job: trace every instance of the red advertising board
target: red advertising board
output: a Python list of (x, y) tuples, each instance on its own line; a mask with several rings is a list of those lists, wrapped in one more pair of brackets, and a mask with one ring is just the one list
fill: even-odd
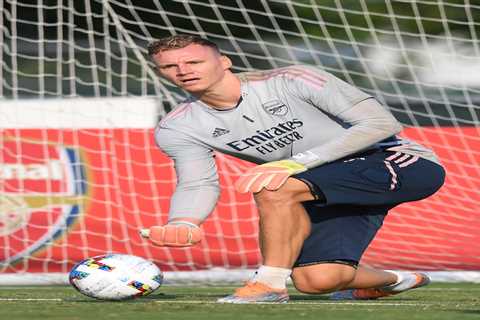
[[(166, 222), (169, 200), (175, 186), (175, 174), (170, 160), (158, 150), (154, 143), (151, 129), (7, 129), (0, 134), (0, 210), (0, 258), (4, 272), (66, 272), (76, 262), (87, 257), (111, 252), (128, 253), (153, 259), (164, 270), (193, 270), (217, 267), (236, 268), (256, 267), (260, 262), (257, 234), (258, 220), (252, 196), (234, 193), (233, 183), (240, 173), (251, 164), (222, 155), (217, 156), (222, 192), (217, 207), (203, 226), (206, 236), (201, 244), (193, 248), (169, 249), (151, 246), (138, 235), (139, 228)], [(403, 134), (435, 149), (447, 170), (446, 184), (437, 194), (425, 200), (402, 205), (392, 210), (379, 234), (365, 255), (364, 262), (377, 267), (434, 270), (480, 270), (480, 216), (476, 211), (480, 202), (480, 145), (478, 129), (473, 128), (409, 128)]]

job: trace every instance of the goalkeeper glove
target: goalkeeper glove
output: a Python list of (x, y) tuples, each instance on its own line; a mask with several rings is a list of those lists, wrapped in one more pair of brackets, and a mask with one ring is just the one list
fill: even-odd
[(149, 239), (151, 243), (157, 246), (180, 247), (186, 247), (194, 245), (202, 241), (203, 233), (199, 226), (190, 222), (184, 221), (175, 221), (162, 226), (153, 226), (148, 229), (141, 229), (139, 234), (143, 237)]
[(242, 193), (251, 192), (259, 192), (264, 188), (271, 191), (279, 189), (286, 181), (290, 176), (308, 170), (305, 166), (292, 160), (282, 160), (278, 161), (275, 161), (256, 166), (248, 170), (239, 178), (235, 184), (236, 190)]

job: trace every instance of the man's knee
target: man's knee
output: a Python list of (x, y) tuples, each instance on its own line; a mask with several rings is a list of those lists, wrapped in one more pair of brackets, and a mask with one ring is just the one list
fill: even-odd
[(352, 282), (355, 276), (356, 270), (354, 267), (340, 264), (319, 264), (305, 267), (295, 268), (292, 275), (293, 282), (297, 290), (304, 293), (315, 294), (327, 293), (343, 289), (350, 283)]
[(283, 206), (291, 204), (298, 203), (310, 200), (315, 200), (309, 189), (307, 185), (303, 182), (299, 180), (293, 178), (289, 178), (285, 184), (280, 188), (278, 190), (272, 191), (265, 189), (253, 195), (256, 202), (259, 207), (264, 206), (274, 206), (279, 205)]

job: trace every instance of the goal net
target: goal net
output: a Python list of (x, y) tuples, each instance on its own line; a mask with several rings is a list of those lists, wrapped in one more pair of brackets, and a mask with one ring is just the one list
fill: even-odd
[(258, 217), (252, 197), (235, 193), (232, 184), (250, 164), (219, 154), (217, 158), (222, 191), (217, 207), (203, 226), (206, 236), (201, 244), (192, 248), (174, 249), (153, 247), (138, 237), (139, 228), (165, 223), (175, 180), (172, 164), (155, 146), (152, 134), (156, 122), (186, 95), (156, 76), (145, 50), (148, 41), (178, 33), (196, 34), (217, 42), (222, 52), (233, 59), (233, 71), (276, 68), (299, 63), (318, 66), (373, 95), (405, 125), (403, 135), (435, 150), (448, 171), (445, 187), (427, 200), (402, 205), (391, 211), (382, 229), (363, 258), (364, 263), (378, 268), (428, 270), (443, 275), (455, 274), (468, 281), (479, 280), (480, 260), (480, 192), (480, 132), (479, 128), (480, 104), (480, 3), (472, 0), (454, 1), (367, 0), (349, 1), (327, 0), (231, 0), (160, 0), (142, 1), (124, 0), (56, 1), (0, 0), (0, 58), (0, 283), (21, 283), (65, 282), (65, 275), (75, 263), (85, 258), (110, 252), (134, 254), (152, 260), (168, 273), (166, 280), (194, 281), (197, 275), (207, 281), (239, 281), (262, 262), (258, 247)]

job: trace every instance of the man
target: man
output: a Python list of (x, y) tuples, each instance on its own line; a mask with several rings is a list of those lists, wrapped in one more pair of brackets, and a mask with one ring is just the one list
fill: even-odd
[(155, 132), (156, 142), (174, 161), (178, 181), (176, 191), (172, 197), (168, 224), (141, 231), (142, 235), (158, 246), (190, 246), (201, 241), (202, 232), (199, 226), (214, 208), (219, 192), (218, 180), (213, 154), (214, 150), (259, 164), (243, 174), (234, 186), (240, 192), (253, 192), (260, 216), (260, 242), (263, 262), (253, 278), (231, 295), (218, 301), (228, 303), (285, 302), (289, 299), (285, 284), (290, 275), (297, 290), (308, 293), (326, 293), (339, 291), (332, 296), (339, 299), (372, 299), (394, 294), (425, 285), (429, 282), (428, 276), (418, 273), (377, 271), (357, 264), (380, 227), (388, 210), (403, 202), (422, 199), (434, 193), (443, 183), (445, 173), (430, 150), (395, 136), (402, 127), (375, 99), (328, 73), (310, 66), (295, 66), (266, 71), (233, 74), (230, 70), (232, 61), (220, 53), (215, 43), (194, 36), (178, 35), (155, 41), (147, 48), (161, 76), (191, 94), (190, 98), (167, 115), (159, 124)]

